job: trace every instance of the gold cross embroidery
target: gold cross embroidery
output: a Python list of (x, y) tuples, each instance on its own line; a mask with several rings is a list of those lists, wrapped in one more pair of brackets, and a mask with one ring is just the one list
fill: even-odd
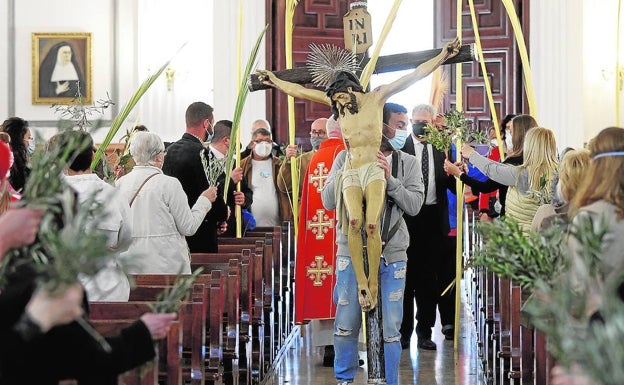
[(324, 260), (324, 256), (315, 256), (315, 261), (311, 262), (309, 266), (306, 267), (306, 275), (310, 277), (310, 279), (314, 281), (313, 286), (322, 286), (324, 281), (328, 275), (331, 275), (333, 271), (333, 267), (327, 264)]
[(324, 186), (324, 183), (328, 176), (328, 170), (325, 166), (325, 162), (319, 162), (313, 172), (309, 178), (310, 182), (315, 186), (318, 193), (320, 193)]
[(312, 219), (307, 221), (307, 229), (312, 231), (312, 233), (316, 235), (315, 239), (320, 240), (325, 238), (325, 234), (328, 232), (329, 228), (333, 228), (334, 220), (329, 218), (324, 209), (317, 209), (315, 214)]

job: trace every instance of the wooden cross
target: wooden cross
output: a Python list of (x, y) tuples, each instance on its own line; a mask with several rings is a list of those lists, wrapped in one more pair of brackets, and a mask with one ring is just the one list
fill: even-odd
[(307, 229), (311, 229), (316, 236), (316, 240), (325, 239), (325, 228), (333, 228), (333, 219), (329, 219), (325, 213), (325, 209), (316, 209), (316, 215), (313, 216), (313, 220), (307, 221)]
[(327, 275), (331, 275), (333, 271), (333, 267), (327, 264), (324, 260), (324, 256), (315, 256), (315, 262), (313, 262), (308, 266), (306, 268), (306, 275), (314, 279), (313, 286), (322, 286), (325, 279), (326, 279)]
[[(374, 73), (383, 73), (414, 69), (419, 65), (434, 57), (440, 53), (442, 49), (432, 49), (429, 50), (383, 56), (380, 56), (376, 64)], [(289, 82), (301, 84), (307, 84), (312, 83), (312, 76), (307, 67), (298, 67), (293, 69), (273, 71), (276, 77)], [(476, 60), (474, 44), (462, 45), (458, 54), (447, 60), (442, 64), (453, 64), (465, 62), (471, 62)], [(271, 88), (260, 81), (257, 74), (251, 74), (248, 80), (248, 87), (251, 92)], [(369, 59), (367, 57), (362, 63), (360, 69), (364, 68)]]
[(320, 193), (324, 186), (324, 183), (328, 176), (327, 169), (324, 162), (319, 162), (316, 168), (313, 173), (309, 177), (310, 182), (315, 186), (318, 193)]

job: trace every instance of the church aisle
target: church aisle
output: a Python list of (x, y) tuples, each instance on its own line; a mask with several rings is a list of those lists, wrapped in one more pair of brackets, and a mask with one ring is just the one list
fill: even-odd
[[(439, 385), (482, 385), (484, 381), (477, 350), (473, 319), (469, 312), (469, 307), (464, 301), (461, 313), (458, 357), (455, 361), (452, 341), (445, 341), (438, 322), (434, 330), (433, 338), (438, 347), (436, 351), (419, 350), (416, 346), (416, 338), (414, 333), (411, 343), (411, 348), (403, 350), (401, 359), (399, 379), (400, 384)], [(265, 384), (270, 385), (314, 385), (318, 384), (331, 385), (336, 383), (333, 373), (333, 368), (322, 367), (323, 352), (321, 348), (311, 348), (308, 339), (301, 337), (285, 356), (277, 370)], [(366, 385), (366, 367), (361, 367), (353, 385)]]

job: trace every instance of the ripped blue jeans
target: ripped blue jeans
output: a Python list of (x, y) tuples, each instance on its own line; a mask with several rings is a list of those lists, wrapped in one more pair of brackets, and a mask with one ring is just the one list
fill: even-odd
[[(350, 257), (338, 255), (336, 262), (336, 270), (337, 280), (333, 295), (334, 302), (337, 306), (334, 328), (334, 337), (335, 359), (334, 366), (335, 376), (338, 381), (353, 381), (358, 369), (358, 336), (362, 321), (361, 310), (358, 298), (356, 277), (353, 268)], [(399, 330), (402, 322), (403, 296), (405, 286), (406, 262), (402, 261), (387, 264), (382, 257), (379, 269), (380, 276), (379, 281), (382, 305), (385, 363), (386, 385), (398, 385), (398, 372), (401, 350)]]

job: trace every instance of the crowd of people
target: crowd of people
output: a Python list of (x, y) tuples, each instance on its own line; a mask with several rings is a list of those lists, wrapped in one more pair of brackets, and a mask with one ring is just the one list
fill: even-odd
[[(296, 145), (287, 147), (282, 155), (266, 119), (256, 120), (240, 166), (232, 169), (228, 181), (222, 169), (214, 182), (206, 175), (225, 157), (232, 143), (232, 121), (215, 121), (212, 107), (202, 102), (191, 103), (186, 112), (186, 129), (181, 139), (166, 148), (159, 135), (143, 130), (132, 135), (129, 150), (136, 166), (110, 185), (91, 172), (93, 141), (85, 131), (78, 132), (89, 145), (69, 158), (63, 180), (82, 202), (90, 196), (107, 205), (107, 216), (92, 221), (108, 238), (108, 246), (116, 255), (95, 277), (85, 277), (53, 294), (38, 287), (36, 271), (9, 273), (0, 294), (0, 377), (2, 383), (19, 383), (27, 362), (45, 355), (47, 364), (38, 375), (43, 383), (56, 383), (65, 378), (92, 379), (111, 384), (117, 374), (154, 357), (153, 340), (163, 337), (175, 314), (147, 314), (111, 342), (113, 353), (100, 352), (81, 337), (69, 344), (80, 331), (75, 319), (88, 316), (88, 301), (127, 301), (130, 288), (126, 274), (190, 274), (190, 252), (218, 252), (218, 237), (232, 235), (236, 205), (250, 212), (259, 226), (280, 226), (283, 221), (293, 221), (293, 204), (300, 207), (297, 267), (299, 273), (321, 253), (327, 265), (335, 266), (335, 277), (324, 286), (320, 297), (304, 288), (295, 309), (316, 298), (305, 314), (297, 314), (298, 322), (312, 321), (316, 345), (325, 347), (324, 365), (333, 366), (338, 384), (351, 384), (359, 367), (358, 344), (362, 311), (376, 308), (378, 289), (383, 320), (386, 384), (398, 384), (398, 367), (402, 349), (408, 349), (415, 334), (418, 349), (437, 350), (432, 334), (439, 310), (442, 335), (451, 341), (455, 333), (455, 288), (441, 295), (455, 277), (455, 234), (448, 192), (455, 192), (456, 178), (472, 188), (473, 194), (486, 194), (488, 203), (493, 193), (499, 207), (494, 215), (491, 207), (476, 207), (487, 221), (499, 215), (517, 220), (524, 232), (537, 231), (552, 224), (555, 217), (567, 217), (573, 222), (586, 215), (605, 221), (608, 232), (601, 245), (599, 270), (606, 280), (624, 270), (624, 128), (610, 127), (599, 132), (586, 149), (572, 149), (559, 158), (554, 134), (529, 115), (509, 115), (504, 121), (505, 161), (501, 163), (497, 145), (484, 157), (469, 144), (463, 144), (459, 163), (424, 139), (424, 126), (435, 124), (437, 111), (427, 103), (414, 106), (409, 116), (407, 107), (386, 101), (389, 97), (432, 71), (453, 52), (452, 42), (448, 50), (395, 83), (365, 93), (355, 78), (344, 74), (328, 87), (327, 93), (284, 82), (266, 70), (261, 73), (264, 83), (295, 96), (314, 100), (331, 107), (327, 118), (317, 119), (310, 128), (310, 151), (300, 154)], [(39, 209), (12, 207), (29, 179), (28, 161), (34, 142), (26, 120), (11, 117), (2, 124), (3, 139), (0, 143), (0, 175), (3, 204), (0, 219), (0, 258), (12, 249), (35, 242), (43, 212)], [(582, 384), (559, 367), (553, 371), (556, 384)], [(45, 148), (67, 145), (66, 136), (77, 132), (56, 135)], [(298, 172), (299, 196), (293, 196), (291, 163)], [(362, 245), (366, 243), (371, 274), (364, 275)], [(327, 231), (309, 224), (319, 217), (332, 225)], [(479, 179), (470, 176), (468, 164), (485, 174)], [(571, 260), (578, 257), (577, 245), (570, 240)], [(75, 360), (50, 359), (61, 351)], [(368, 130), (360, 131), (364, 116), (370, 123)], [(229, 192), (224, 200), (225, 183)]]

